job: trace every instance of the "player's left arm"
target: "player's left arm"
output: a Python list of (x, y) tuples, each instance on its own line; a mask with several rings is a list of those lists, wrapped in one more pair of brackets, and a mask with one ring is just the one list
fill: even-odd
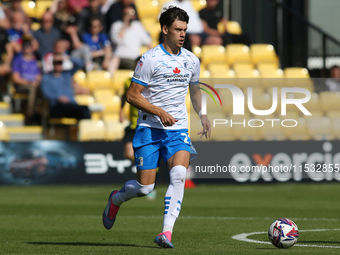
[(210, 123), (206, 114), (204, 115), (201, 114), (201, 92), (199, 88), (199, 84), (193, 85), (194, 84), (190, 84), (190, 98), (194, 109), (196, 113), (200, 116), (201, 120), (201, 125), (202, 123), (203, 130), (196, 134), (201, 135), (200, 138), (201, 138), (205, 135), (206, 138), (210, 138), (211, 134), (211, 127)]

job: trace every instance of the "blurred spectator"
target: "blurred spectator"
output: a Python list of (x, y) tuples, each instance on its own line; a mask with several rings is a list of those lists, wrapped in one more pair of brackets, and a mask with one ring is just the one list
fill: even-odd
[(68, 8), (71, 14), (78, 16), (83, 10), (85, 8), (89, 6), (89, 0), (68, 0)]
[(100, 19), (95, 17), (91, 20), (90, 25), (91, 23), (90, 28), (91, 32), (83, 34), (82, 39), (83, 42), (89, 46), (92, 54), (93, 62), (94, 62), (100, 65), (103, 69), (107, 69), (111, 58), (112, 52), (111, 43), (108, 37), (105, 33), (101, 32), (103, 28), (102, 24)]
[(101, 9), (101, 13), (104, 15), (106, 15), (106, 14), (111, 6), (115, 1), (116, 0), (100, 0)]
[(192, 1), (178, 0), (172, 0), (174, 1), (169, 1), (164, 4), (163, 8), (167, 8), (170, 6), (176, 6), (186, 11), (189, 16), (189, 22), (187, 32), (188, 37), (192, 46), (200, 46), (204, 44), (213, 45), (221, 45), (222, 41), (220, 37), (216, 35), (209, 34), (204, 31), (204, 28), (201, 20), (198, 13), (194, 8), (191, 2)]
[(60, 30), (63, 30), (67, 25), (67, 24), (72, 16), (75, 19), (71, 14), (68, 9), (68, 4), (67, 0), (53, 0), (53, 2), (51, 6), (49, 11), (54, 15), (54, 26)]
[[(219, 0), (207, 0), (206, 7), (199, 11), (199, 15), (202, 21), (205, 33), (215, 36), (220, 36), (223, 40), (223, 46), (232, 43), (240, 43), (248, 45), (250, 44), (250, 40), (249, 36), (243, 34), (239, 35), (233, 34), (228, 33), (227, 26), (227, 20), (223, 16), (223, 10), (218, 7)], [(223, 21), (224, 27), (224, 33), (220, 33), (218, 30), (218, 23)]]
[(31, 41), (33, 49), (33, 52), (37, 50), (39, 46), (38, 42), (32, 37), (29, 25), (24, 21), (24, 17), (21, 11), (13, 11), (11, 17), (11, 28), (7, 30), (8, 34), (8, 37), (10, 42), (14, 42), (13, 45), (15, 53), (17, 53), (21, 52), (22, 48), (22, 39), (24, 35), (27, 37), (31, 37)]
[(57, 28), (53, 27), (54, 20), (53, 16), (51, 12), (48, 11), (44, 13), (44, 14), (41, 21), (41, 28), (34, 32), (33, 31), (33, 35), (37, 40), (39, 44), (39, 50), (38, 48), (37, 55), (38, 59), (43, 59), (44, 55), (50, 52), (52, 52), (54, 43), (61, 35), (60, 31)]
[(33, 53), (33, 49), (31, 40), (24, 40), (22, 45), (23, 49), (23, 54), (19, 55), (13, 60), (12, 67), (12, 79), (17, 93), (28, 93), (28, 103), (26, 120), (29, 121), (33, 114), (33, 110), (36, 97), (36, 92), (41, 80), (41, 72), (34, 54)]
[(136, 20), (137, 17), (134, 8), (130, 7), (125, 7), (123, 10), (123, 21), (117, 21), (112, 24), (110, 35), (112, 41), (116, 47), (114, 51), (113, 58), (110, 64), (109, 68), (109, 72), (113, 75), (118, 68), (123, 69), (135, 69), (135, 60), (140, 54), (140, 50), (141, 46), (146, 45), (151, 49), (151, 39), (149, 35), (145, 29), (140, 21)]
[(42, 63), (44, 73), (52, 72), (53, 70), (53, 61), (54, 55), (58, 55), (65, 56), (65, 58), (63, 62), (63, 70), (70, 70), (73, 68), (73, 64), (67, 57), (68, 55), (66, 54), (68, 46), (68, 42), (62, 39), (59, 39), (54, 42), (53, 47), (53, 53), (52, 51), (44, 55)]
[(76, 58), (80, 58), (85, 64), (85, 69), (86, 71), (90, 71), (93, 69), (92, 58), (91, 52), (89, 46), (81, 42), (80, 37), (77, 26), (75, 22), (75, 20), (71, 19), (62, 33), (62, 37), (60, 37), (68, 42), (68, 50), (71, 56)]
[(63, 61), (69, 57), (66, 56), (56, 55), (53, 60), (53, 64), (54, 68), (53, 72), (45, 74), (43, 76), (41, 84), (41, 87), (44, 97), (48, 100), (50, 109), (50, 117), (62, 118), (63, 117), (70, 118), (83, 119), (87, 119), (91, 118), (90, 112), (87, 106), (81, 106), (77, 104), (74, 98), (74, 93), (72, 85), (72, 77), (77, 70), (81, 68), (83, 64), (80, 59), (75, 58), (71, 58), (73, 65), (73, 69), (68, 71), (63, 71)]
[(5, 28), (3, 29), (8, 29), (10, 28), (10, 24), (9, 20), (6, 15), (1, 5), (0, 8), (0, 27)]
[(104, 18), (102, 12), (101, 14), (100, 5), (100, 1), (98, 0), (90, 0), (90, 5), (89, 7), (85, 7), (81, 13), (79, 15), (77, 20), (78, 27), (78, 31), (81, 35), (85, 32), (90, 32), (90, 30), (89, 28), (91, 24), (90, 23), (91, 19), (95, 18), (100, 19), (101, 23), (104, 24)]
[(30, 26), (31, 24), (31, 20), (22, 8), (21, 5), (21, 0), (11, 0), (10, 3), (9, 7), (5, 8), (4, 9), (5, 12), (7, 17), (9, 18), (11, 17), (13, 12), (19, 11), (23, 14), (24, 20), (24, 22)]
[(119, 21), (123, 21), (122, 15), (124, 7), (131, 7), (133, 8), (135, 12), (136, 18), (138, 21), (138, 15), (137, 10), (134, 4), (134, 0), (121, 0), (112, 4), (106, 14), (105, 21), (106, 19), (106, 26), (107, 32), (111, 31), (111, 27), (114, 22)]
[(8, 36), (7, 31), (3, 28), (0, 27), (0, 92), (2, 93), (6, 91), (7, 91), (7, 76), (11, 71), (11, 62), (13, 58), (13, 50), (11, 45), (8, 40)]
[(325, 80), (326, 90), (329, 91), (335, 91), (339, 92), (340, 90), (340, 67), (338, 66), (332, 66), (330, 70), (330, 78)]

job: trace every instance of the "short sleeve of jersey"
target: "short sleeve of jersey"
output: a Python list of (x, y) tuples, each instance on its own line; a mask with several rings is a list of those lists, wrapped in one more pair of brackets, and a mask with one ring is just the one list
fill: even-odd
[(144, 86), (147, 86), (151, 79), (152, 75), (154, 71), (153, 64), (153, 59), (150, 53), (149, 52), (151, 51), (149, 51), (144, 54), (143, 54), (138, 63), (135, 69), (134, 76), (133, 74), (132, 81)]
[(194, 67), (193, 65), (194, 72), (191, 78), (190, 83), (191, 84), (195, 85), (199, 83), (200, 69), (200, 62), (198, 58), (195, 58), (193, 63)]

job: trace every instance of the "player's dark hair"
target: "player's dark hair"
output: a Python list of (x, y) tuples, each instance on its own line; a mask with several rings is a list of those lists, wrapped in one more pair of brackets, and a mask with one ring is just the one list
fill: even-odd
[(175, 6), (170, 6), (167, 8), (162, 9), (164, 10), (160, 16), (159, 21), (162, 29), (164, 25), (169, 28), (170, 28), (174, 21), (177, 19), (184, 22), (189, 23), (189, 17), (187, 13), (182, 9)]

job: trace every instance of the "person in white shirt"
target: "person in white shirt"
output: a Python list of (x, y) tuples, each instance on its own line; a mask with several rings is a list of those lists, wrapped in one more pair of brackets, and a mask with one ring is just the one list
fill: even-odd
[(151, 38), (145, 29), (140, 21), (136, 20), (136, 15), (135, 11), (132, 7), (128, 6), (123, 9), (123, 21), (117, 21), (112, 24), (110, 34), (111, 40), (114, 45), (113, 57), (110, 63), (108, 70), (112, 76), (118, 68), (123, 69), (135, 69), (135, 59), (140, 56), (140, 49), (143, 45), (147, 45), (151, 49)]
[(170, 184), (165, 195), (165, 205), (162, 232), (156, 236), (154, 241), (160, 246), (166, 248), (174, 248), (171, 242), (172, 232), (176, 220), (179, 215), (184, 194), (184, 188), (186, 172), (189, 164), (191, 154), (197, 154), (188, 135), (188, 114), (184, 101), (190, 85), (190, 95), (193, 108), (200, 117), (203, 129), (198, 135), (210, 137), (211, 128), (207, 115), (201, 115), (201, 95), (199, 85), (200, 63), (198, 58), (191, 52), (183, 48), (189, 17), (185, 11), (177, 7), (169, 7), (160, 15), (160, 22), (165, 42), (143, 54), (135, 70), (127, 95), (127, 102), (139, 109), (136, 133), (133, 140), (133, 145), (137, 170), (137, 180), (129, 180), (119, 191), (115, 190), (110, 193), (108, 203), (103, 214), (103, 224), (105, 228), (111, 229), (115, 221), (118, 210), (123, 203), (133, 198), (148, 195), (154, 188), (157, 168), (159, 164), (159, 160), (163, 158), (169, 168)]
[(192, 46), (200, 46), (204, 44), (211, 45), (222, 45), (223, 41), (222, 40), (219, 36), (213, 35), (208, 34), (204, 32), (204, 29), (202, 21), (199, 16), (199, 14), (194, 8), (190, 0), (175, 0), (171, 1), (167, 1), (163, 6), (163, 9), (168, 7), (171, 6), (176, 6), (182, 9), (187, 12), (189, 17), (190, 17), (190, 25), (188, 25), (188, 31), (187, 29), (188, 37)]

